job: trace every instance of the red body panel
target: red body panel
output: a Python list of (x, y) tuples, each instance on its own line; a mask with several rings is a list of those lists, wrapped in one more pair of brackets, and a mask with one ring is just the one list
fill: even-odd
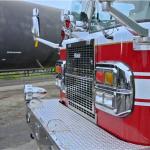
[(121, 43), (113, 44), (98, 46), (96, 48), (96, 62), (107, 61), (118, 61), (123, 62), (129, 66), (133, 72), (150, 72), (150, 51), (135, 51), (133, 50), (133, 46), (131, 42), (126, 42), (128, 43)]
[(150, 107), (144, 106), (134, 106), (134, 109), (132, 113), (128, 116), (124, 118), (119, 118), (108, 114), (100, 110), (97, 110), (97, 116), (98, 116), (97, 120), (97, 124), (114, 135), (125, 141), (133, 143), (146, 145), (150, 145)]
[[(131, 114), (123, 118), (116, 117), (106, 113), (100, 110), (96, 109), (97, 115), (97, 125), (103, 128), (112, 134), (125, 141), (133, 143), (146, 145), (150, 145), (150, 106), (138, 106), (134, 105)], [(121, 43), (102, 45), (96, 46), (96, 51), (95, 55), (96, 63), (99, 63), (105, 61), (117, 61), (122, 62), (129, 66), (132, 71), (135, 72), (150, 72), (150, 51), (135, 51), (133, 50), (133, 46), (131, 42), (127, 42), (125, 43)], [(66, 50), (64, 49), (60, 51), (60, 60), (66, 60), (67, 58)], [(66, 105), (67, 105), (67, 98), (66, 100), (65, 95), (61, 90), (60, 93), (60, 98), (62, 102)], [(146, 76), (134, 76), (134, 78), (143, 79), (150, 79), (150, 77)], [(148, 102), (147, 100), (143, 99), (135, 99), (136, 102)]]
[[(106, 113), (100, 110), (97, 110), (97, 124), (114, 135), (118, 137), (123, 140), (137, 144), (150, 145), (150, 106), (136, 106), (134, 105), (133, 111), (129, 116), (122, 118), (116, 117)], [(96, 62), (99, 63), (103, 61), (117, 61), (122, 62), (126, 64), (130, 67), (133, 72), (150, 72), (150, 51), (134, 51), (132, 47), (132, 43), (119, 43), (115, 44), (98, 46), (96, 48)], [(142, 102), (146, 100), (141, 100), (138, 99), (134, 101), (140, 101)], [(143, 79), (144, 77), (143, 78), (136, 76), (134, 77), (136, 78)]]

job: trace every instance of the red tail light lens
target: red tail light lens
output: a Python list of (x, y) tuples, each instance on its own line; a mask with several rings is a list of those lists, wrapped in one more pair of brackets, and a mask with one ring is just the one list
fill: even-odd
[(65, 20), (66, 28), (70, 28), (71, 23), (70, 20)]
[(104, 84), (105, 80), (105, 76), (104, 72), (100, 71), (97, 71), (96, 74), (96, 81), (100, 83)]
[(65, 34), (64, 30), (61, 30), (61, 37), (63, 41), (65, 38)]

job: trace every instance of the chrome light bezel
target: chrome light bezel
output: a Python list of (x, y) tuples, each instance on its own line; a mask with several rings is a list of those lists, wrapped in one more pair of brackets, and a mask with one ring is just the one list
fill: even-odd
[[(95, 101), (95, 107), (110, 114), (115, 116), (122, 117), (129, 115), (132, 110), (134, 101), (134, 79), (133, 74), (131, 70), (128, 66), (121, 62), (114, 62), (108, 61), (106, 62), (102, 62), (96, 65), (96, 71), (113, 71), (114, 77), (114, 81), (112, 86), (105, 84), (99, 83), (95, 81), (95, 89), (96, 91), (95, 96), (96, 94)], [(100, 100), (98, 100), (98, 92), (101, 93), (100, 98)], [(110, 95), (109, 98), (106, 96), (104, 95)], [(111, 100), (110, 98), (111, 96)]]

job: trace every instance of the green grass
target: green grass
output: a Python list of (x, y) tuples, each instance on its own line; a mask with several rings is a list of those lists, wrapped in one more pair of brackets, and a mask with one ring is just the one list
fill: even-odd
[(0, 80), (16, 80), (26, 78), (32, 79), (33, 78), (42, 78), (46, 77), (44, 78), (50, 77), (51, 74), (54, 74), (54, 72), (41, 72), (43, 73), (37, 72), (26, 74), (25, 74), (22, 72), (10, 72), (8, 73), (0, 73)]

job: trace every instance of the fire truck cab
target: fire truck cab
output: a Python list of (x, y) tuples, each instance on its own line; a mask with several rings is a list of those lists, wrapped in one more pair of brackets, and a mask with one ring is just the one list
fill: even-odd
[(35, 98), (28, 100), (27, 109), (27, 121), (31, 127), (34, 136), (38, 142), (41, 149), (63, 149), (67, 150), (78, 149), (85, 150), (114, 149), (150, 149), (150, 61), (150, 1), (135, 1), (115, 0), (111, 1), (103, 0), (90, 0), (84, 1), (80, 0), (76, 0), (69, 11), (62, 12), (61, 17), (63, 24), (61, 32), (62, 41), (58, 44), (52, 43), (41, 38), (35, 32), (34, 37), (36, 44), (40, 42), (59, 49), (59, 60), (56, 66), (57, 69), (56, 84), (60, 91), (60, 95), (58, 100), (36, 100)]

